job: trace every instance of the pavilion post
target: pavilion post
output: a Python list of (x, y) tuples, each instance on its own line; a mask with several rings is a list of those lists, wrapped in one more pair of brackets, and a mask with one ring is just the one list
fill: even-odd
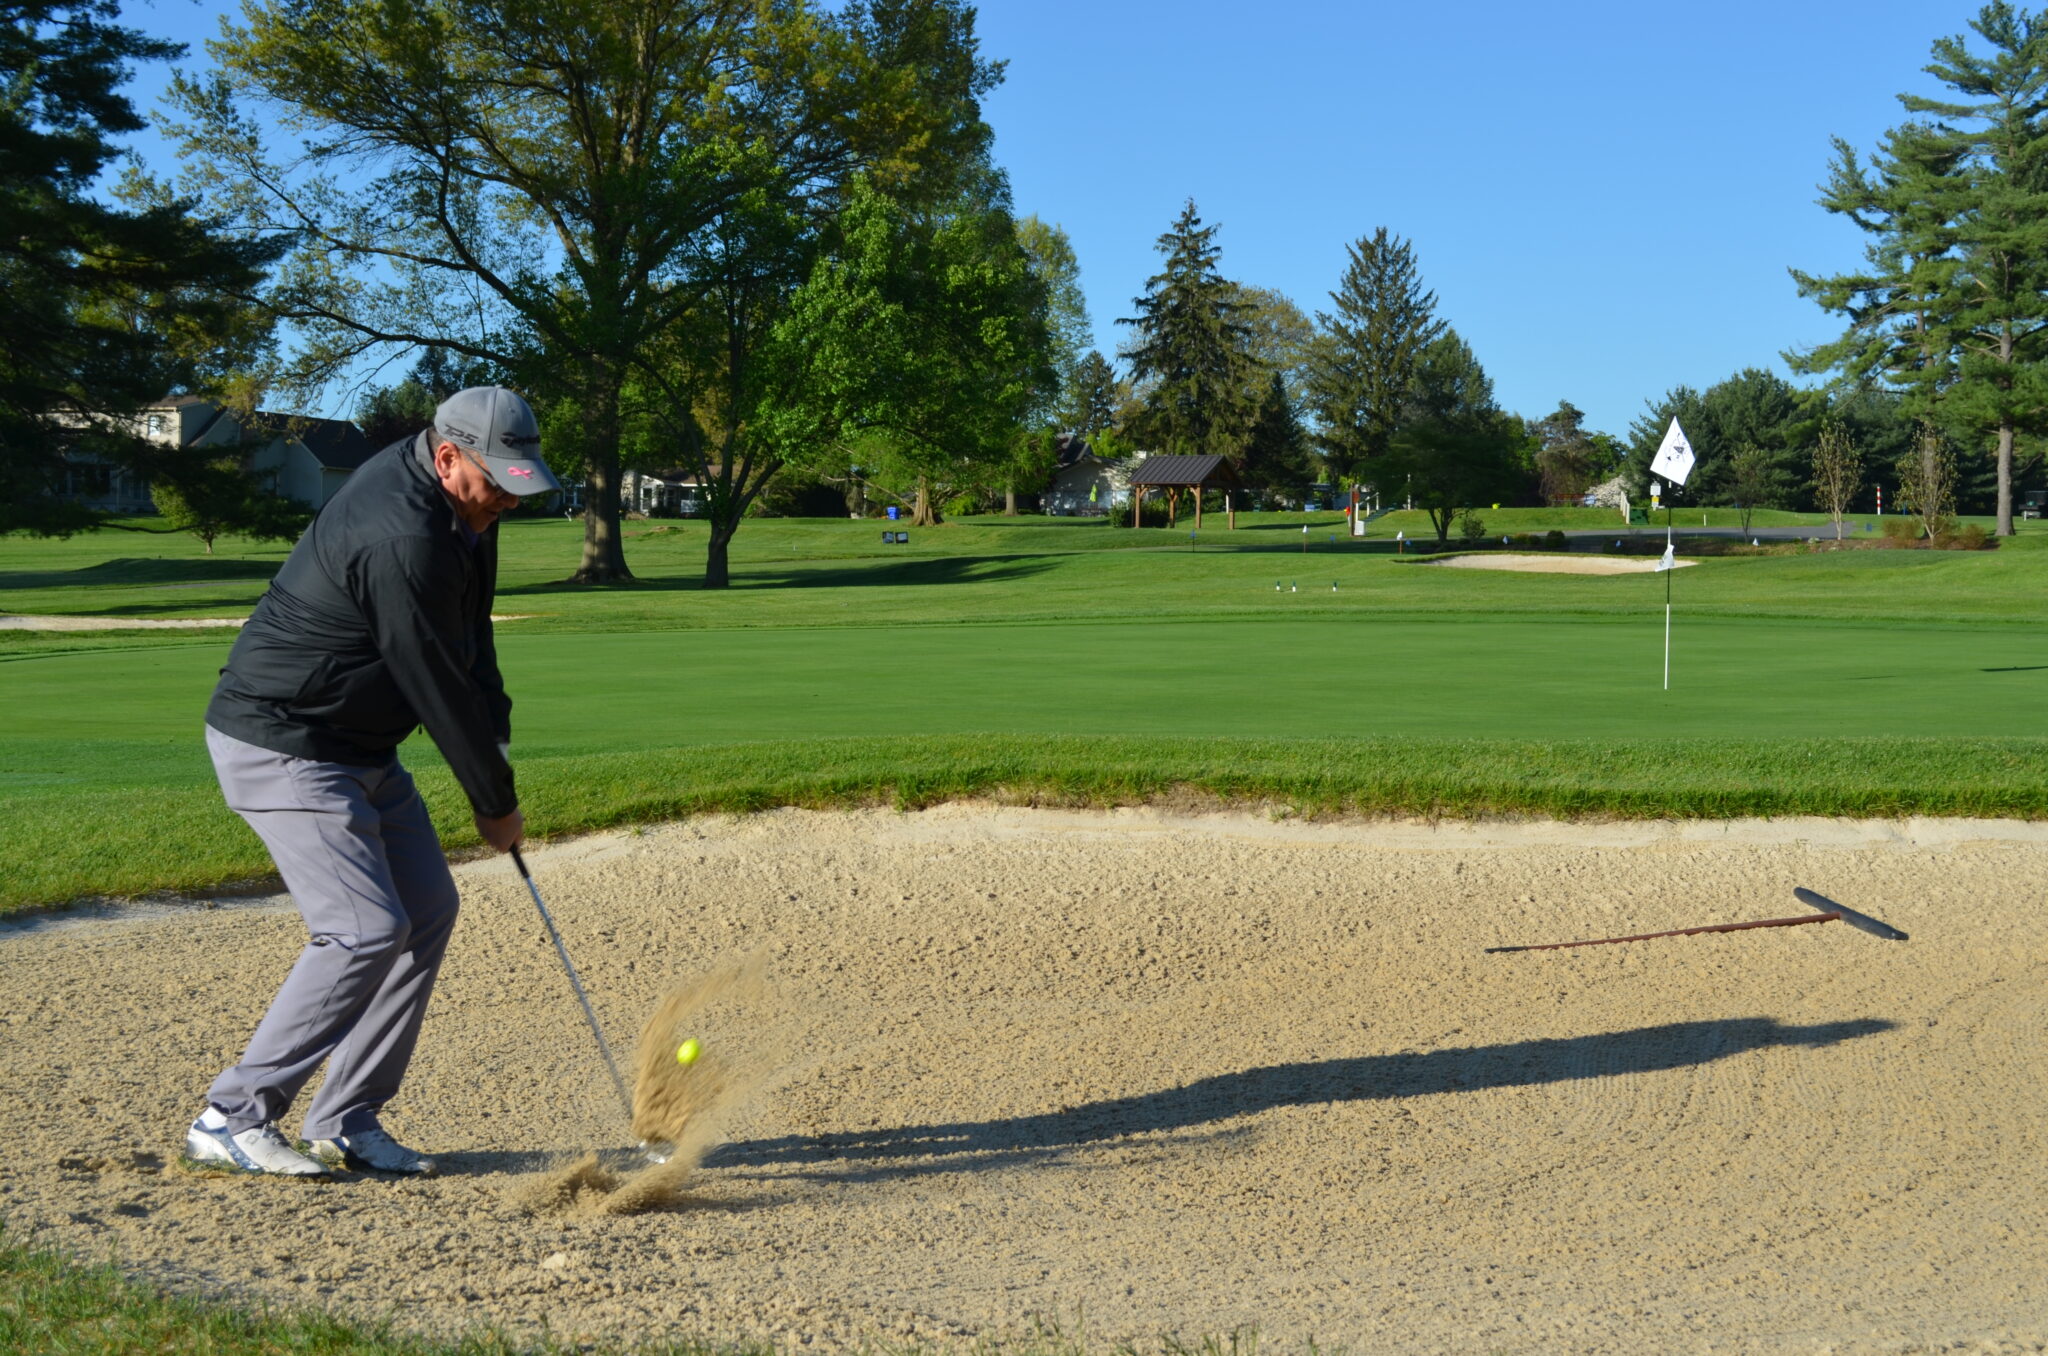
[(1192, 493), (1194, 505), (1194, 529), (1200, 531), (1202, 516), (1202, 501), (1203, 495), (1201, 486), (1197, 485), (1193, 488)]
[(1227, 528), (1234, 531), (1235, 523), (1234, 501), (1231, 491), (1225, 490), (1225, 506), (1227, 518)]

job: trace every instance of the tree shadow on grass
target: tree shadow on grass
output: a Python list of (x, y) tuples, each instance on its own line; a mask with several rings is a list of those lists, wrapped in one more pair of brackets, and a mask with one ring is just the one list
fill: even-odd
[[(987, 555), (927, 557), (807, 566), (800, 563), (777, 563), (734, 568), (731, 591), (831, 588), (911, 587), (1012, 582), (1053, 569), (1053, 561), (1040, 556)], [(699, 573), (638, 578), (629, 583), (605, 587), (620, 593), (703, 590), (703, 575)], [(501, 601), (507, 597), (592, 592), (592, 587), (563, 579), (500, 587), (496, 595)]]
[(907, 1126), (846, 1134), (783, 1137), (732, 1143), (708, 1160), (714, 1166), (811, 1169), (796, 1175), (860, 1181), (987, 1169), (1059, 1156), (1082, 1146), (1123, 1137), (1180, 1133), (1276, 1108), (1406, 1098), (1641, 1074), (1695, 1066), (1756, 1050), (1778, 1047), (1822, 1047), (1892, 1029), (1895, 1022), (1868, 1018), (1800, 1026), (1756, 1017), (1676, 1023), (1569, 1038), (1535, 1039), (1488, 1046), (1362, 1056), (1276, 1065), (1197, 1080), (1184, 1086), (1000, 1119)]
[(120, 586), (141, 587), (192, 584), (218, 584), (236, 580), (269, 580), (282, 565), (282, 558), (255, 560), (216, 558), (174, 559), (132, 558), (123, 557), (72, 570), (0, 572), (0, 592), (16, 590)]

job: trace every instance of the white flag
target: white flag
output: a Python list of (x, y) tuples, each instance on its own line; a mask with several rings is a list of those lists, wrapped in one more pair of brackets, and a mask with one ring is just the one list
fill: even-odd
[(1675, 415), (1650, 466), (1651, 473), (1680, 485), (1685, 483), (1696, 460), (1694, 452)]
[(1675, 569), (1674, 545), (1668, 544), (1661, 558), (1655, 567), (1653, 572), (1660, 572)]

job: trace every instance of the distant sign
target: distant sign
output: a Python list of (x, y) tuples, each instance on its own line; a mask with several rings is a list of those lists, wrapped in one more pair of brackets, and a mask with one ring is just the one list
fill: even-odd
[(1650, 467), (1651, 473), (1679, 485), (1685, 483), (1696, 462), (1694, 450), (1674, 415)]

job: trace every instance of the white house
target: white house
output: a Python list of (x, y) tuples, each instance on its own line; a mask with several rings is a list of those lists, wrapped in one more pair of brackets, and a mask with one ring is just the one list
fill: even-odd
[(706, 497), (694, 471), (678, 468), (648, 471), (626, 469), (621, 479), (621, 502), (625, 509), (654, 517), (691, 517), (703, 512)]
[[(249, 470), (260, 475), (269, 490), (315, 509), (324, 506), (352, 472), (377, 451), (351, 422), (263, 412), (241, 417), (204, 398), (178, 395), (152, 404), (137, 414), (138, 431), (147, 440), (173, 447), (239, 449)], [(154, 513), (147, 479), (87, 455), (77, 455), (67, 462), (67, 496), (101, 512), (123, 515)]]
[(1129, 477), (1137, 460), (1112, 462), (1099, 459), (1091, 452), (1084, 451), (1075, 459), (1059, 467), (1052, 481), (1040, 496), (1043, 513), (1053, 516), (1099, 516), (1107, 513), (1112, 506), (1128, 504), (1130, 497)]

